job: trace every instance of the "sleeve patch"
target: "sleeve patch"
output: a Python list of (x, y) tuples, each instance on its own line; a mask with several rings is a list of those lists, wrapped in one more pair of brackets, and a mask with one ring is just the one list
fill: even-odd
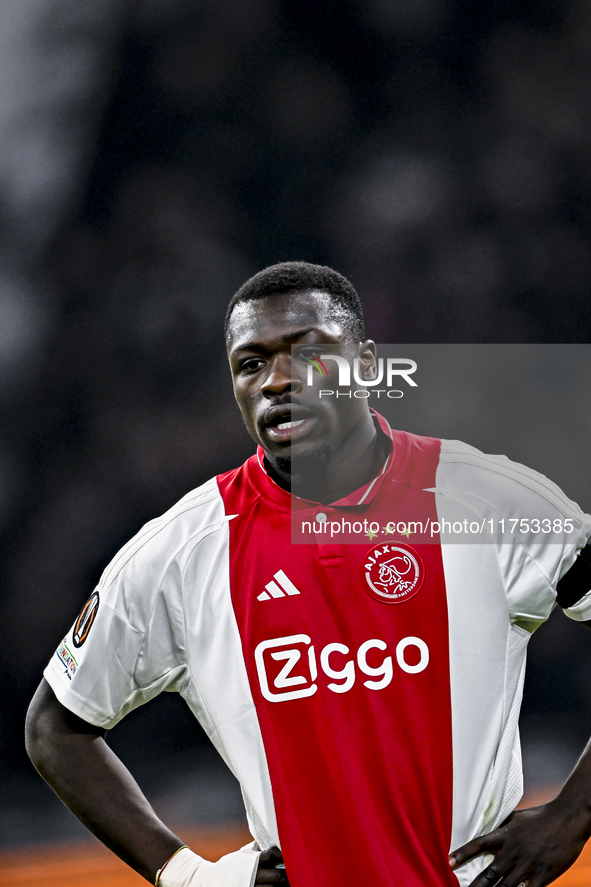
[(86, 640), (98, 612), (100, 600), (98, 591), (94, 591), (83, 607), (75, 622), (72, 635), (73, 643), (76, 648), (80, 648)]
[(78, 668), (78, 663), (71, 651), (69, 649), (66, 643), (67, 638), (65, 638), (58, 647), (55, 654), (64, 668), (66, 676), (71, 681)]

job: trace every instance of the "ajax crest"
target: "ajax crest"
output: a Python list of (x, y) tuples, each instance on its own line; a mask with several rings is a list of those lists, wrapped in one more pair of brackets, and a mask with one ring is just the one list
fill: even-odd
[(417, 551), (408, 546), (400, 544), (380, 544), (369, 551), (362, 564), (362, 569), (369, 594), (376, 599), (386, 603), (396, 603), (408, 600), (418, 592), (422, 584), (424, 576), (424, 566)]

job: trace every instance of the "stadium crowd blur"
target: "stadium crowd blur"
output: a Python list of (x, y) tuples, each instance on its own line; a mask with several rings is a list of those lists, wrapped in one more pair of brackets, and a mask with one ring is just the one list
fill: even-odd
[[(239, 464), (252, 450), (232, 399), (220, 332), (226, 303), (245, 278), (268, 263), (297, 257), (333, 265), (351, 278), (365, 301), (369, 335), (382, 342), (587, 342), (591, 275), (591, 6), (583, 0), (519, 0), (485, 3), (462, 0), (230, 0), (4, 0), (0, 28), (0, 404), (1, 660), (1, 805), (0, 844), (33, 839), (29, 806), (51, 795), (33, 776), (22, 749), (22, 717), (41, 670), (114, 551), (141, 525), (212, 474)], [(534, 646), (532, 682), (545, 698), (525, 711), (541, 731), (555, 718), (565, 725), (564, 741), (582, 742), (591, 714), (588, 638), (563, 620), (555, 623), (552, 645)], [(188, 717), (165, 701), (120, 736), (130, 760), (180, 755), (185, 745), (204, 745)], [(38, 834), (52, 834), (49, 819)]]

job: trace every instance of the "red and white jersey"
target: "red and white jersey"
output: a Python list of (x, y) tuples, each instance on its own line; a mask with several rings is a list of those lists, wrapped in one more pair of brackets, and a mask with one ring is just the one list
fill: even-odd
[[(95, 592), (44, 672), (61, 703), (88, 722), (108, 730), (129, 712), (164, 690), (180, 692), (241, 785), (253, 836), (262, 847), (281, 846), (292, 887), (370, 884), (380, 887), (467, 886), (483, 865), (481, 859), (452, 874), (447, 862), (448, 850), (499, 824), (517, 804), (522, 792), (518, 721), (528, 638), (555, 606), (555, 587), (591, 534), (591, 519), (544, 477), (501, 456), (487, 456), (466, 445), (393, 431), (377, 416), (393, 445), (386, 467), (374, 481), (337, 504), (312, 506), (318, 519), (308, 544), (293, 544), (291, 534), (292, 498), (266, 474), (261, 451), (238, 469), (210, 480), (140, 531), (109, 564)], [(563, 522), (568, 531), (546, 543), (543, 536), (467, 544), (413, 543), (412, 536), (393, 534), (391, 524), (419, 511), (434, 521), (450, 511), (483, 521), (512, 516)], [(323, 532), (322, 522), (345, 519), (379, 524), (379, 533), (358, 544), (341, 544)], [(591, 619), (591, 593), (572, 609), (573, 618)]]

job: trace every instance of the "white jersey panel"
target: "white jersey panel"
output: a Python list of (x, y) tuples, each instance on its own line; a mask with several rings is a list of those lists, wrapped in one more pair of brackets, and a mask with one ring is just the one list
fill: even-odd
[[(183, 602), (187, 636), (187, 659), (190, 682), (180, 691), (204, 727), (210, 738), (240, 783), (246, 806), (252, 833), (263, 850), (279, 842), (270, 779), (260, 729), (244, 662), (242, 644), (231, 600), (229, 578), (229, 521), (225, 520), (218, 532), (209, 534), (198, 546), (189, 551), (182, 567)], [(208, 594), (196, 594), (192, 591), (205, 581)]]
[(486, 810), (488, 822), (494, 815), (490, 807), (491, 765), (495, 758), (503, 727), (506, 649), (510, 626), (502, 582), (494, 551), (490, 546), (468, 545), (446, 545), (442, 549), (448, 605), (454, 787), (452, 847), (456, 847), (483, 831)]
[[(462, 443), (443, 441), (436, 481), (438, 519), (478, 521), (502, 518), (572, 518), (574, 530), (560, 541), (534, 540), (494, 535), (461, 544), (443, 544), (442, 551), (448, 602), (454, 786), (451, 850), (479, 834), (493, 830), (517, 805), (523, 790), (518, 721), (524, 681), (527, 644), (532, 632), (547, 618), (555, 604), (555, 583), (569, 568), (591, 533), (591, 518), (544, 477), (501, 456), (488, 456)], [(485, 865), (483, 859), (474, 861), (457, 872), (459, 883), (467, 886)]]
[[(518, 722), (525, 670), (526, 651), (529, 633), (511, 624), (500, 572), (493, 547), (489, 545), (447, 545), (442, 548), (448, 603), (453, 766), (453, 811), (451, 849), (457, 848), (473, 837), (493, 829), (513, 810), (521, 797), (523, 788)], [(479, 860), (456, 872), (462, 885), (470, 883), (485, 863)]]
[(254, 836), (264, 848), (278, 841), (273, 801), (264, 749), (243, 658), (242, 646), (231, 600), (229, 582), (229, 520), (215, 478), (189, 494), (163, 516), (149, 523), (120, 551), (106, 569), (98, 585), (98, 609), (85, 641), (77, 648), (71, 630), (43, 673), (60, 701), (78, 716), (100, 728), (111, 729), (129, 712), (165, 690), (180, 692), (241, 785)]

